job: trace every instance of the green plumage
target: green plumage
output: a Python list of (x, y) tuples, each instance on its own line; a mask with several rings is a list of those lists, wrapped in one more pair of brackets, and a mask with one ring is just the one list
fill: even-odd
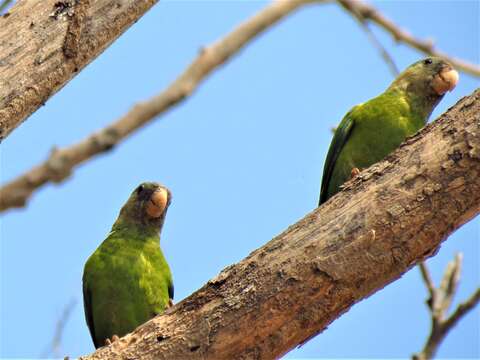
[(319, 206), (340, 190), (340, 186), (350, 178), (352, 169), (364, 169), (381, 160), (399, 146), (407, 137), (412, 135), (425, 125), (431, 113), (444, 95), (439, 93), (441, 85), (448, 86), (450, 91), (455, 86), (457, 78), (440, 78), (439, 76), (453, 70), (449, 64), (439, 58), (429, 58), (414, 63), (398, 76), (385, 92), (366, 102), (353, 107), (344, 117), (336, 130), (328, 152), (324, 168), (321, 188)]
[[(164, 188), (154, 183), (144, 183), (134, 191), (122, 209), (118, 218), (108, 236), (90, 257), (85, 266), (83, 278), (83, 288), (85, 315), (92, 338), (96, 348), (103, 346), (106, 340), (116, 335), (121, 337), (166, 309), (173, 298), (173, 286), (171, 272), (160, 248), (160, 239), (159, 235), (170, 200), (170, 193)], [(168, 196), (168, 200), (162, 213), (159, 217), (152, 218), (148, 216), (146, 209), (153, 193), (158, 189), (164, 189)]]

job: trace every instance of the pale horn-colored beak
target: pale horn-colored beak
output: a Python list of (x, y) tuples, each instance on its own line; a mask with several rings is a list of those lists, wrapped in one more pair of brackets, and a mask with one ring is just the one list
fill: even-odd
[(168, 200), (168, 194), (166, 190), (161, 187), (153, 192), (146, 206), (146, 211), (148, 215), (152, 218), (157, 218), (161, 216), (165, 210)]
[(444, 95), (447, 91), (451, 91), (455, 88), (457, 84), (459, 79), (459, 75), (457, 71), (452, 68), (447, 66), (438, 74), (433, 77), (432, 86), (434, 90), (438, 95)]

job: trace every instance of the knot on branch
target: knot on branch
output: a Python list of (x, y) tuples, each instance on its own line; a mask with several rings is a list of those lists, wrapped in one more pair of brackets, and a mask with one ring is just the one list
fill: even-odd
[(70, 160), (62, 151), (55, 147), (51, 151), (50, 156), (46, 163), (47, 169), (48, 167), (49, 177), (54, 183), (60, 183), (71, 175), (72, 164)]
[(116, 129), (112, 127), (109, 127), (98, 133), (91, 136), (90, 140), (94, 149), (98, 152), (105, 152), (111, 150), (116, 144), (120, 140), (120, 135)]
[(53, 12), (50, 14), (50, 18), (55, 19), (53, 20), (64, 19), (67, 17), (73, 17), (74, 13), (74, 8), (77, 3), (78, 0), (67, 0), (63, 1), (59, 1), (54, 4)]

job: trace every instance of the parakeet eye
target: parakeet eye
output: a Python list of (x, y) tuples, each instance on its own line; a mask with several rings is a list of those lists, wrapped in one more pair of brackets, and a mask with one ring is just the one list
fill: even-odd
[(428, 58), (424, 60), (424, 64), (427, 65), (433, 64), (431, 63), (433, 62), (431, 58)]
[(143, 184), (141, 185), (137, 188), (137, 194), (140, 195), (144, 189), (144, 185)]

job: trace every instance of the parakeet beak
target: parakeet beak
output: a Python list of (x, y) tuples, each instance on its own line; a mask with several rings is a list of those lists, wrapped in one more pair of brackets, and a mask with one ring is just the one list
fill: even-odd
[(432, 86), (434, 90), (438, 95), (442, 95), (449, 91), (453, 90), (457, 84), (459, 79), (459, 75), (457, 71), (453, 69), (450, 65), (442, 66), (442, 70), (438, 74), (433, 77)]
[(160, 217), (163, 213), (167, 205), (168, 199), (168, 194), (166, 190), (161, 187), (153, 192), (146, 206), (146, 211), (148, 215), (152, 218), (156, 218)]

